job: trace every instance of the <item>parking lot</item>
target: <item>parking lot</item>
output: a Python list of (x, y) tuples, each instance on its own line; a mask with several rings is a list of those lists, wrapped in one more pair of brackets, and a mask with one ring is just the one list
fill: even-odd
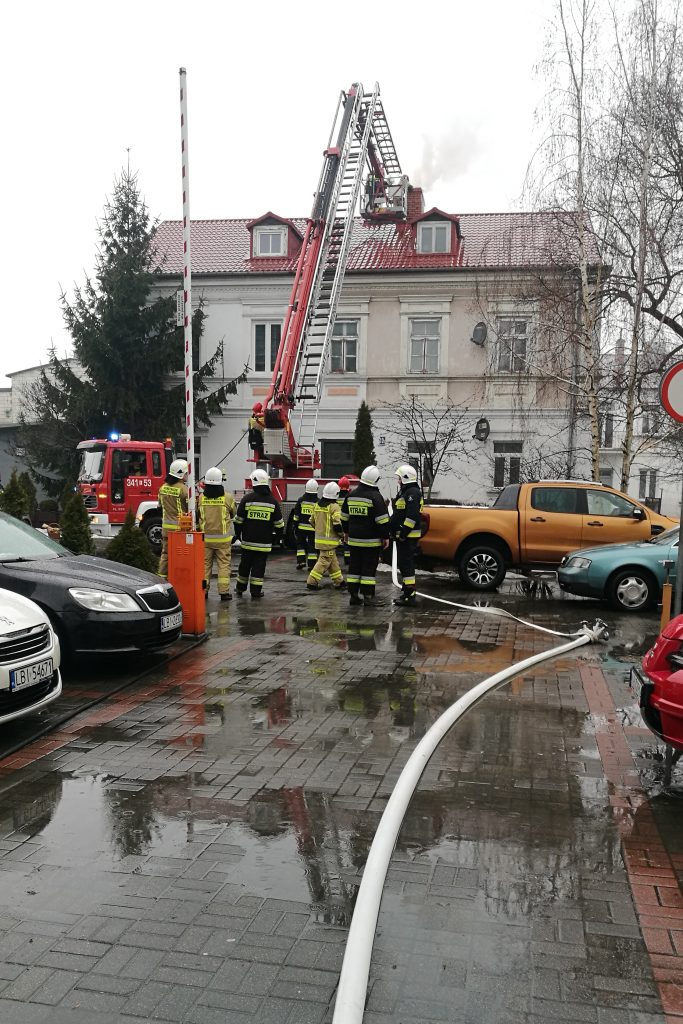
[[(264, 602), (209, 600), (209, 640), (171, 660), (179, 645), (158, 661), (80, 662), (65, 677), (65, 699), (77, 714), (32, 743), (27, 723), (22, 749), (0, 761), (2, 902), (0, 950), (0, 1019), (4, 1022), (182, 1022), (331, 1021), (336, 983), (359, 880), (376, 825), (403, 764), (432, 721), (475, 681), (554, 642), (516, 622), (424, 602), (415, 610), (392, 609), (389, 575), (381, 573), (378, 608), (351, 609), (343, 593), (307, 593), (288, 556), (269, 565)], [(610, 641), (538, 667), (482, 702), (449, 734), (427, 768), (404, 823), (387, 883), (373, 956), (366, 1023), (427, 1021), (500, 1022), (592, 1021), (596, 1024), (661, 1024), (683, 1012), (679, 951), (683, 925), (678, 876), (683, 860), (677, 789), (664, 790), (663, 749), (642, 726), (627, 674), (658, 632), (658, 614), (618, 615), (596, 604), (539, 591), (530, 596), (514, 578), (483, 600), (555, 629), (568, 630), (598, 614), (610, 625)], [(420, 590), (472, 605), (476, 602), (448, 576), (419, 576)], [(78, 712), (77, 700), (100, 702)]]

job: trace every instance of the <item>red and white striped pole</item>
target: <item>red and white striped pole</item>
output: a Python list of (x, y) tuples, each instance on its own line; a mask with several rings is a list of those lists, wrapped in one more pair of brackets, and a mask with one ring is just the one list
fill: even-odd
[(183, 292), (184, 314), (185, 381), (186, 455), (188, 466), (187, 486), (189, 491), (188, 509), (192, 517), (193, 530), (196, 524), (195, 511), (196, 499), (194, 457), (194, 412), (193, 379), (192, 315), (191, 292), (191, 240), (189, 160), (187, 102), (187, 88), (186, 69), (181, 67), (179, 70), (180, 82), (181, 132), (182, 167), (183, 223)]

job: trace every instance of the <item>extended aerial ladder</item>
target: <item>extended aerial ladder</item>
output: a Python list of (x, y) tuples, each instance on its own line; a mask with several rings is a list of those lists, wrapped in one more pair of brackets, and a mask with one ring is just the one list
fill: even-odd
[[(340, 95), (311, 214), (307, 221), (269, 392), (263, 405), (265, 421), (263, 450), (266, 462), (281, 469), (285, 477), (303, 479), (320, 468), (320, 458), (316, 443), (317, 420), (326, 364), (342, 285), (352, 242), (356, 212), (360, 209), (366, 220), (389, 221), (406, 220), (408, 180), (401, 171), (377, 85), (368, 94), (358, 82)], [(291, 423), (296, 409), (296, 424)]]

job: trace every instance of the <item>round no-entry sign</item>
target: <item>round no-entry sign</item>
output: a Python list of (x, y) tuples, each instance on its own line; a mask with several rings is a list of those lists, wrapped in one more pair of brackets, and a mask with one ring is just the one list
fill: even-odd
[(669, 416), (678, 422), (683, 422), (683, 360), (668, 369), (662, 377), (660, 384), (660, 395), (662, 406)]

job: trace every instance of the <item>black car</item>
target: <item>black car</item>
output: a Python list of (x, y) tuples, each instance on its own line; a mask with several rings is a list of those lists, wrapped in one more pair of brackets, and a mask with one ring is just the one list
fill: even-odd
[(83, 555), (75, 556), (39, 532), (0, 511), (0, 586), (29, 598), (45, 610), (59, 636), (63, 649), (70, 653), (121, 652), (161, 648), (175, 641), (181, 633), (182, 611), (175, 591), (171, 585), (150, 573), (104, 559)]

